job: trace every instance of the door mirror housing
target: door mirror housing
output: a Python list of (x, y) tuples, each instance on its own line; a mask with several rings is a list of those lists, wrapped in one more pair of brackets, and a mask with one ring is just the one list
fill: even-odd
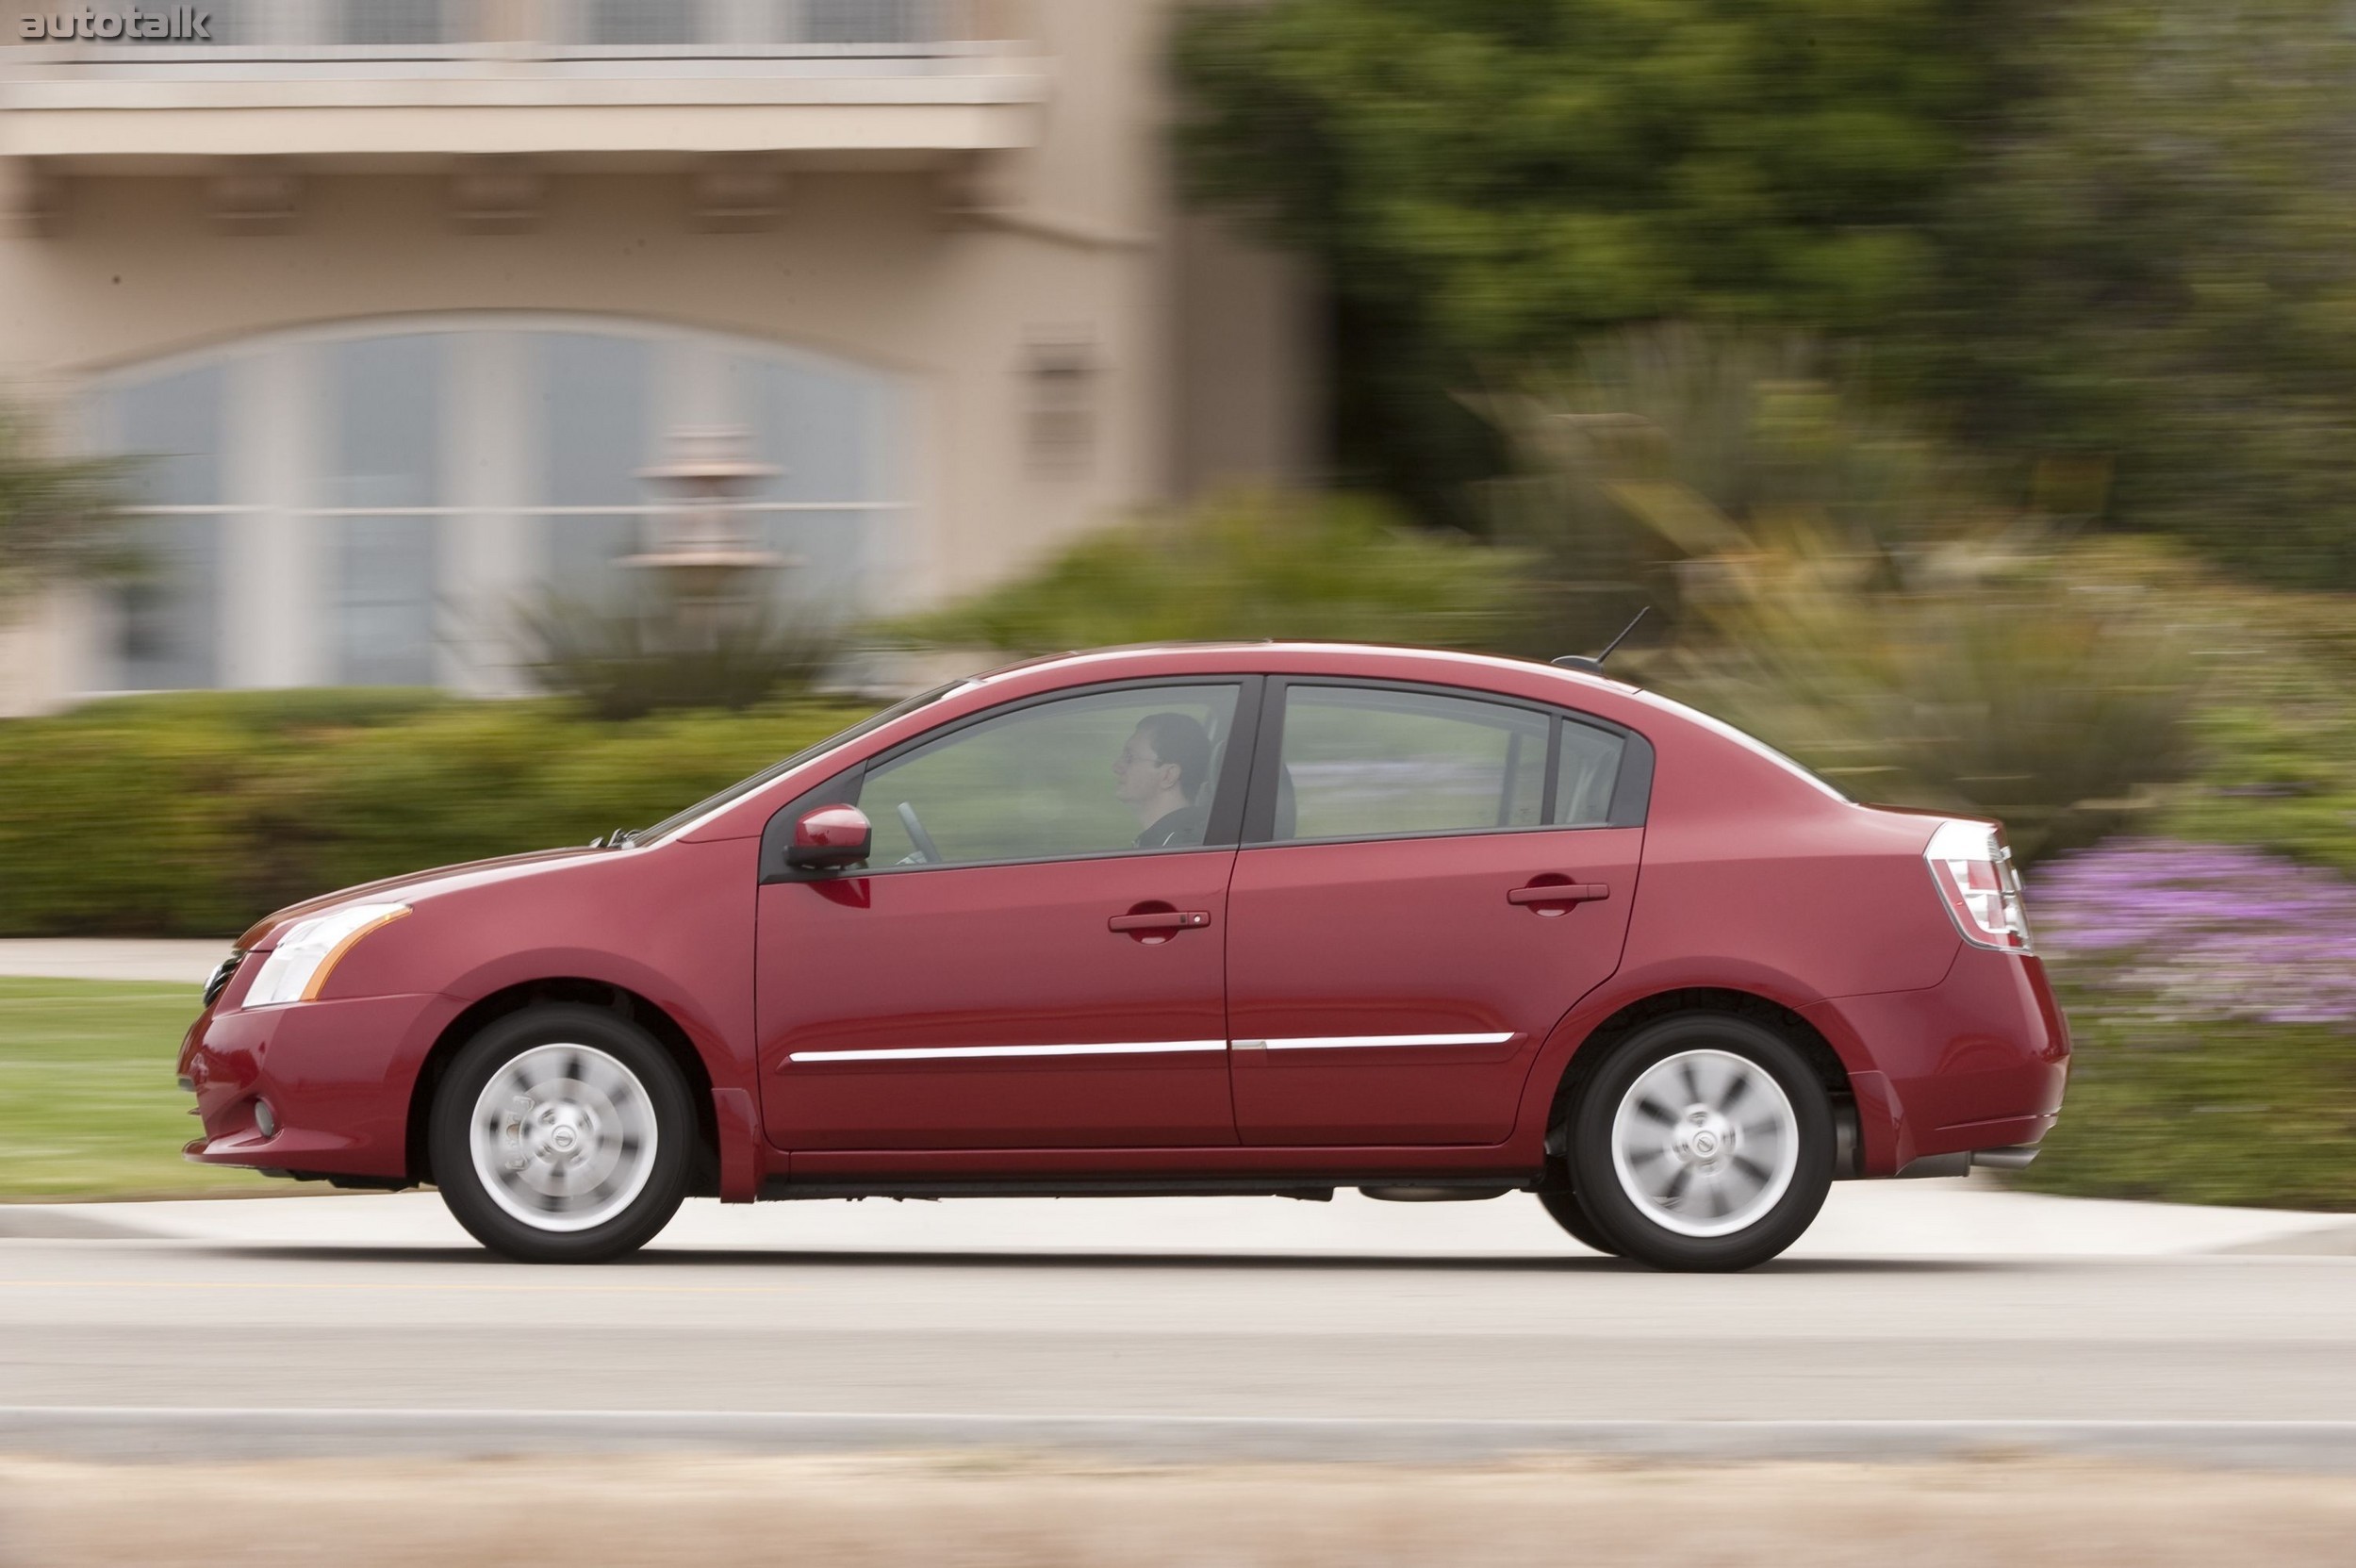
[(798, 818), (784, 859), (789, 868), (804, 871), (837, 871), (865, 864), (871, 854), (872, 828), (867, 817), (853, 805), (836, 804), (816, 807)]

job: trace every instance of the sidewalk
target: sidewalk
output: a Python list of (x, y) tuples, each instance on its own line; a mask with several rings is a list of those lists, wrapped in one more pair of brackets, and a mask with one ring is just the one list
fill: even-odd
[(229, 949), (230, 940), (165, 940), (102, 938), (69, 938), (61, 939), (0, 939), (0, 976), (98, 981), (178, 982), (199, 987)]
[[(732, 1207), (692, 1199), (653, 1245), (655, 1250), (1244, 1257), (1569, 1257), (1579, 1253), (1527, 1194), (1472, 1203), (1391, 1204), (1343, 1192), (1329, 1204), (1265, 1198), (1028, 1199), (810, 1201)], [(2206, 1254), (2356, 1255), (2356, 1217), (2342, 1215), (2075, 1199), (2007, 1191), (1985, 1175), (1966, 1179), (1837, 1183), (1818, 1222), (1788, 1256), (1800, 1259), (2013, 1258), (2131, 1258)], [(145, 1239), (232, 1246), (413, 1248), (474, 1246), (432, 1193), (109, 1204), (0, 1206), (0, 1237), (65, 1240)]]

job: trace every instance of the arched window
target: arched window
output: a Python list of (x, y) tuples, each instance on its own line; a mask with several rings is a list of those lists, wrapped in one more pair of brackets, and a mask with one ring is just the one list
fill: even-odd
[(753, 339), (594, 318), (486, 316), (417, 320), (280, 334), (107, 376), (97, 390), (94, 426), (107, 448), (133, 456), (146, 569), (120, 592), (107, 662), (88, 683), (96, 689), (335, 684), (519, 688), (512, 632), (516, 602), (552, 590), (577, 601), (619, 601), (645, 585), (644, 559), (667, 505), (651, 474), (688, 442), (721, 442), (744, 459), (727, 515), (750, 552), (780, 563), (757, 581), (795, 613), (838, 617), (875, 607), (902, 513), (901, 392), (889, 375)]

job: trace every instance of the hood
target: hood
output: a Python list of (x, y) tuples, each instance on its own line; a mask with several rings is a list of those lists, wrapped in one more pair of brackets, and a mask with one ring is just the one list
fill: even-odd
[(349, 902), (392, 894), (411, 898), (528, 875), (555, 866), (616, 852), (605, 849), (578, 846), (500, 857), (418, 871), (340, 889), (284, 907), (254, 923), (234, 943), (239, 950), (255, 951), (288, 923)]

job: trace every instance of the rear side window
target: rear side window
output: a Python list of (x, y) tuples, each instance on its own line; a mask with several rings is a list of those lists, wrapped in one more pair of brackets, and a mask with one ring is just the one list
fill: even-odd
[(1272, 801), (1262, 806), (1265, 841), (1332, 839), (1611, 824), (1631, 807), (1623, 784), (1629, 736), (1533, 708), (1424, 690), (1294, 683), (1286, 687)]
[(1560, 743), (1554, 811), (1550, 820), (1555, 825), (1586, 827), (1609, 825), (1613, 819), (1613, 802), (1627, 742), (1623, 735), (1566, 718), (1560, 725)]
[(1472, 700), (1389, 689), (1294, 685), (1288, 690), (1283, 728), (1277, 837), (1328, 838), (1538, 825), (1542, 812), (1547, 720), (1536, 712)]

